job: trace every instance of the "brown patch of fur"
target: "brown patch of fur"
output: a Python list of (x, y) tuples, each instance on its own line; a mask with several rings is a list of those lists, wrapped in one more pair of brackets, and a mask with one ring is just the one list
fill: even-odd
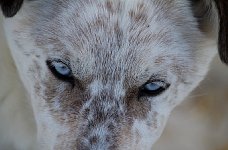
[(159, 64), (158, 65), (163, 63), (166, 59), (165, 60), (164, 56), (160, 56), (156, 58), (154, 62), (155, 64)]
[[(63, 81), (60, 81), (53, 76), (54, 77), (50, 77), (47, 81), (44, 81), (45, 88), (45, 96), (44, 98), (46, 102), (48, 105), (49, 110), (51, 111), (57, 120), (58, 121), (61, 123), (65, 122), (69, 122), (69, 125), (77, 123), (79, 111), (85, 101), (88, 100), (89, 96), (89, 94), (87, 90), (83, 91), (81, 91), (81, 87), (80, 89), (76, 83), (74, 88), (73, 89), (71, 84), (67, 82), (61, 84), (65, 84), (65, 88), (63, 92), (61, 93), (58, 92), (58, 84)], [(57, 96), (59, 96), (59, 102), (60, 108), (57, 108), (60, 110), (55, 110), (57, 109), (54, 104), (55, 104), (55, 99), (53, 99)], [(66, 116), (67, 116), (67, 118), (63, 117)]]
[(142, 120), (146, 118), (149, 111), (151, 111), (151, 105), (149, 101), (148, 101), (146, 97), (139, 97), (139, 87), (135, 87), (128, 90), (126, 94), (126, 99), (125, 101), (127, 109), (127, 116), (129, 116), (130, 121), (129, 119), (129, 124), (131, 124), (134, 122), (130, 118), (134, 119), (138, 119)]
[(106, 7), (109, 12), (114, 13), (113, 2), (111, 1), (106, 1)]
[(129, 13), (130, 18), (136, 23), (146, 23), (146, 22), (148, 18), (146, 11), (146, 7), (143, 3), (139, 3), (137, 6), (137, 8), (133, 10), (130, 10)]

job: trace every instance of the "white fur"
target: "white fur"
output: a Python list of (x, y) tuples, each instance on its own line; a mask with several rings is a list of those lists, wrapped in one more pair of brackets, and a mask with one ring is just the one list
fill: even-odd
[[(82, 142), (91, 149), (107, 149), (117, 143), (118, 149), (151, 149), (152, 145), (160, 136), (170, 113), (199, 83), (207, 73), (209, 64), (216, 52), (216, 37), (208, 37), (198, 29), (196, 20), (191, 13), (190, 7), (187, 1), (172, 1), (175, 6), (167, 12), (163, 11), (163, 5), (153, 3), (149, 0), (121, 0), (117, 1), (111, 0), (113, 8), (117, 8), (120, 2), (120, 11), (110, 13), (105, 6), (106, 0), (101, 0), (91, 2), (68, 0), (63, 6), (51, 1), (25, 3), (19, 13), (12, 19), (5, 19), (4, 22), (7, 39), (18, 71), (32, 105), (36, 122), (38, 142), (41, 149), (51, 150), (56, 149), (71, 149), (74, 142)], [(129, 89), (141, 86), (149, 80), (163, 80), (171, 85), (162, 95), (144, 97), (143, 102), (149, 102), (148, 106), (151, 110), (147, 112), (144, 117), (126, 116), (130, 108), (123, 100)], [(45, 62), (50, 58), (55, 59), (59, 58), (70, 63), (74, 76), (80, 81), (86, 80), (86, 77), (93, 77), (93, 82), (86, 86), (83, 92), (88, 92), (90, 97), (78, 100), (83, 103), (80, 109), (76, 112), (77, 107), (72, 108), (67, 104), (74, 104), (78, 97), (73, 100), (73, 89), (69, 90), (69, 84), (53, 77)], [(134, 23), (134, 16), (129, 15), (131, 11), (140, 16), (142, 11), (147, 18), (146, 23), (142, 25), (140, 21)], [(89, 138), (95, 135), (99, 137), (99, 143), (89, 145)], [(86, 126), (91, 126), (90, 122), (95, 122), (100, 120), (90, 131)], [(113, 140), (115, 131), (119, 131), (119, 140)], [(126, 121), (132, 119), (132, 125), (128, 130)], [(95, 118), (99, 113), (110, 118)], [(88, 110), (87, 118), (83, 119), (83, 113)], [(110, 124), (114, 127), (114, 131), (108, 130)], [(144, 10), (140, 10), (140, 3), (143, 3)], [(53, 2), (57, 7), (59, 14), (54, 9)], [(166, 17), (173, 12), (173, 18)], [(47, 17), (53, 13), (52, 19)], [(129, 138), (123, 139), (127, 134)], [(46, 7), (39, 7), (45, 4)], [(35, 6), (36, 10), (31, 10)], [(64, 98), (69, 95), (69, 99)], [(216, 27), (212, 28), (217, 31)]]

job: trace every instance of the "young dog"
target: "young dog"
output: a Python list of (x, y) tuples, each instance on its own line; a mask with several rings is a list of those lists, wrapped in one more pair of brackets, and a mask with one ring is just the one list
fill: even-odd
[(5, 17), (4, 22), (5, 32), (13, 58), (33, 109), (36, 124), (38, 149), (49, 150), (112, 150), (116, 149), (127, 150), (149, 150), (161, 134), (171, 111), (196, 87), (206, 74), (210, 63), (216, 53), (217, 45), (222, 62), (228, 63), (228, 50), (227, 46), (228, 40), (228, 10), (228, 2), (224, 0), (0, 0), (1, 9)]

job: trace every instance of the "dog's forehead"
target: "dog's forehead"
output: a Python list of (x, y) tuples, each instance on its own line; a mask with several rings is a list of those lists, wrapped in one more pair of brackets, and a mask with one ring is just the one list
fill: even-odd
[[(123, 70), (124, 68), (129, 73), (131, 69), (135, 69), (137, 73), (145, 72), (146, 69), (151, 70), (152, 64), (158, 64), (163, 62), (167, 56), (172, 56), (174, 60), (176, 56), (180, 57), (182, 52), (180, 51), (183, 46), (183, 51), (186, 49), (183, 36), (190, 38), (190, 35), (178, 35), (182, 25), (186, 27), (189, 20), (181, 18), (178, 18), (182, 10), (180, 9), (172, 8), (174, 3), (179, 4), (176, 6), (183, 4), (174, 1), (140, 0), (116, 0), (88, 1), (69, 1), (58, 9), (62, 9), (65, 11), (59, 11), (53, 19), (47, 21), (41, 20), (42, 25), (36, 25), (36, 29), (33, 30), (36, 41), (39, 46), (46, 47), (48, 54), (53, 56), (53, 54), (60, 55), (64, 55), (65, 58), (69, 59), (80, 68), (87, 69), (87, 73), (91, 74), (94, 69), (105, 69), (109, 68), (110, 73), (119, 69)], [(172, 25), (171, 25), (174, 21), (177, 25), (179, 23), (179, 29)], [(176, 16), (169, 17), (174, 11)], [(182, 54), (189, 55), (186, 51)], [(182, 39), (182, 41), (176, 41), (176, 39)], [(176, 45), (180, 46), (177, 49)]]

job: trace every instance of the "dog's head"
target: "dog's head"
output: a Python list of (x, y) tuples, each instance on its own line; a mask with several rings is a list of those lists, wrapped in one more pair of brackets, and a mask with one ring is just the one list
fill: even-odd
[(228, 63), (227, 37), (228, 15), (225, 9), (228, 5), (225, 0), (141, 0), (4, 0), (0, 2), (5, 17), (5, 27), (10, 47), (22, 80), (31, 98), (37, 125), (39, 142), (43, 149), (75, 149), (88, 150), (97, 149), (101, 150), (110, 149), (150, 149), (161, 133), (171, 110), (185, 98), (198, 84), (206, 74), (210, 62), (216, 52), (218, 38), (220, 56), (224, 62)]

